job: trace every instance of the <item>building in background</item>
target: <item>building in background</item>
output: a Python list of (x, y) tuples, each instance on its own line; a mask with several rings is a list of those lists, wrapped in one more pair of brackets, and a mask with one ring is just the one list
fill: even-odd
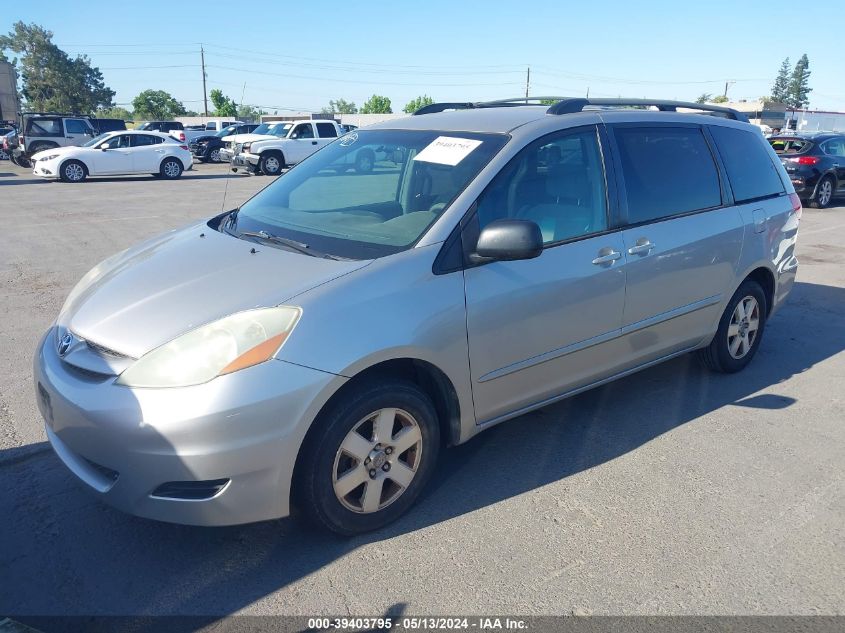
[(14, 66), (8, 62), (0, 62), (0, 121), (5, 120), (16, 120), (20, 109), (16, 84), (17, 75)]
[(744, 100), (719, 104), (734, 109), (747, 115), (750, 123), (762, 127), (766, 126), (775, 129), (784, 128), (787, 115), (788, 108), (786, 104), (764, 99), (749, 101)]

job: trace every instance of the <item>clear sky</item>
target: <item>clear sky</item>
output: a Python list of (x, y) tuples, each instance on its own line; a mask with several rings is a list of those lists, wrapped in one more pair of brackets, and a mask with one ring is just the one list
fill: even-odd
[(793, 64), (805, 52), (810, 60), (811, 108), (845, 111), (845, 68), (839, 27), (807, 33), (794, 0), (710, 0), (706, 2), (646, 0), (587, 2), (520, 0), (474, 2), (461, 0), (272, 2), (261, 3), (206, 0), (147, 0), (122, 8), (121, 3), (87, 0), (70, 10), (63, 3), (14, 1), (5, 3), (0, 29), (5, 33), (14, 21), (34, 22), (54, 31), (54, 42), (70, 53), (86, 53), (102, 71), (107, 85), (117, 92), (115, 102), (128, 103), (141, 89), (165, 89), (194, 111), (203, 109), (199, 46), (205, 47), (209, 90), (219, 88), (238, 101), (273, 109), (319, 110), (331, 99), (344, 98), (360, 105), (375, 92), (392, 98), (394, 112), (423, 92), (442, 102), (512, 97), (525, 94), (526, 68), (531, 67), (530, 94), (539, 95), (598, 96), (655, 97), (692, 100), (702, 93), (722, 94), (729, 80), (728, 96), (733, 100), (767, 95), (782, 61), (787, 55)]

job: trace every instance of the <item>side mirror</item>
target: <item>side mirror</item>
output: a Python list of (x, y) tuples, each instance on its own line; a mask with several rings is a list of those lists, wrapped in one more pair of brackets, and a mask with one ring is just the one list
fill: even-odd
[(478, 263), (495, 260), (502, 261), (510, 261), (537, 258), (543, 251), (543, 240), (540, 228), (535, 222), (527, 220), (509, 219), (501, 219), (491, 223), (482, 230), (479, 236), (473, 259)]

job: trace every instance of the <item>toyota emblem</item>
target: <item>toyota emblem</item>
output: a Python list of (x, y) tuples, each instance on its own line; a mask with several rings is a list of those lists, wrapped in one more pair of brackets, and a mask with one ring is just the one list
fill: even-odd
[(73, 335), (68, 331), (60, 340), (58, 346), (58, 353), (60, 356), (64, 356), (73, 343), (74, 339)]

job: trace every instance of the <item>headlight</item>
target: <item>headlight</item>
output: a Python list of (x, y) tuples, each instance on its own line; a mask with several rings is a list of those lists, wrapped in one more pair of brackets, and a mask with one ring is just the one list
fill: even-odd
[(246, 152), (250, 152), (250, 151), (252, 144), (253, 143), (245, 143), (242, 147), (243, 151)]
[(234, 314), (186, 333), (144, 355), (121, 374), (117, 380), (118, 384), (134, 387), (180, 387), (205, 383), (218, 376), (234, 372), (269, 360), (278, 352), (300, 318), (301, 310), (295, 307), (282, 306), (270, 308), (250, 310)]
[(52, 160), (58, 157), (60, 155), (58, 154), (53, 154), (37, 159), (40, 161), (47, 161)]

